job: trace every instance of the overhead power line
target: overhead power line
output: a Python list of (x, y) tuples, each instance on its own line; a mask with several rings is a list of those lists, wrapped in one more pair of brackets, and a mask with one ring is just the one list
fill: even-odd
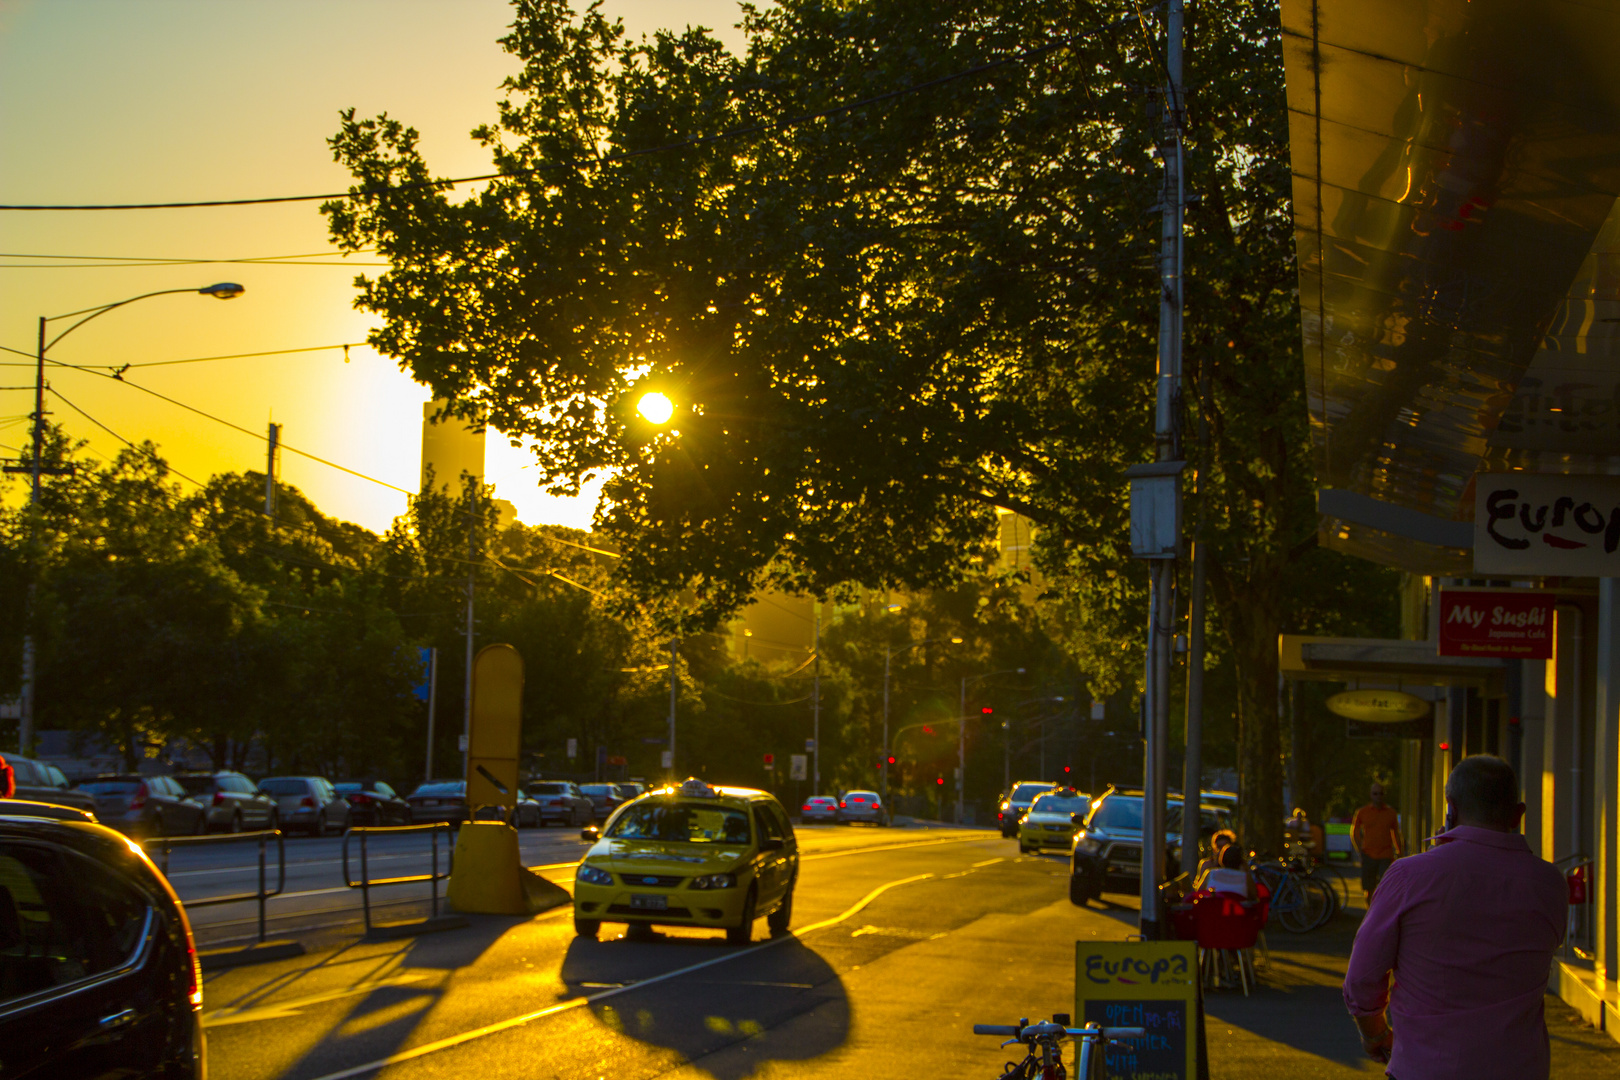
[[(112, 256), (24, 253), (0, 253), (0, 258), (20, 258), (106, 262), (120, 262), (187, 265), (211, 263), (270, 263), (332, 256), (339, 253), (331, 250), (321, 252), (286, 255), (227, 258), (201, 258), (154, 256)], [(374, 254), (376, 249), (372, 248), (354, 249), (356, 254)]]
[[(77, 364), (54, 360), (50, 361), (58, 366), (90, 370), (122, 371), (155, 366), (167, 366), (205, 362), (326, 351), (343, 350), (347, 359), (349, 349), (368, 347), (366, 342), (350, 342), (327, 345), (210, 356), (118, 364)], [(37, 361), (36, 353), (7, 346), (0, 346), (0, 351), (31, 358), (28, 364), (0, 362), (0, 366), (33, 366)]]
[[(241, 198), (132, 203), (53, 205), (49, 204), (0, 204), (0, 210), (23, 211), (94, 211), (174, 209), (276, 204), (361, 198), (420, 188), (441, 189), (474, 183), (554, 172), (619, 164), (641, 157), (716, 143), (759, 133), (790, 128), (813, 121), (831, 118), (962, 80), (974, 78), (1011, 65), (1032, 61), (1088, 37), (1089, 33), (1068, 36), (976, 66), (825, 109), (795, 115), (781, 119), (741, 125), (708, 135), (692, 136), (645, 148), (604, 155), (580, 156), (568, 161), (450, 179), (433, 179), (392, 186), (330, 193)], [(1108, 29), (1137, 18), (1131, 16), (1108, 25)]]

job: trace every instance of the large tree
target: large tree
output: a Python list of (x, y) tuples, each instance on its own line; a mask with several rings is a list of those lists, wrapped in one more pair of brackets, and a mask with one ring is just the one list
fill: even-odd
[[(1128, 560), (1124, 466), (1150, 458), (1158, 293), (1156, 270), (1163, 31), (1126, 3), (1037, 0), (787, 0), (768, 10), (743, 9), (747, 52), (735, 56), (701, 28), (632, 42), (594, 6), (578, 15), (565, 0), (514, 0), (515, 21), (503, 44), (524, 66), (506, 85), (496, 121), (476, 131), (501, 175), (469, 193), (436, 182), (409, 126), (347, 112), (331, 146), (356, 179), (350, 197), (325, 206), (335, 239), (348, 250), (376, 247), (393, 269), (359, 281), (358, 305), (384, 319), (371, 340), (462, 412), (534, 441), (540, 478), (566, 493), (594, 474), (608, 477), (598, 525), (624, 549), (618, 575), (645, 595), (684, 589), (688, 623), (711, 624), (763, 583), (823, 592), (841, 581), (916, 588), (957, 582), (983, 548), (998, 507), (1036, 521), (1045, 558), (1088, 646), (1075, 650), (1103, 679), (1139, 662), (1143, 571)], [(1285, 620), (1285, 572), (1314, 542), (1292, 250), (1279, 20), (1274, 3), (1212, 0), (1197, 7), (1189, 29), (1188, 190), (1200, 198), (1188, 221), (1188, 388), (1184, 412), (1209, 430), (1208, 451), (1193, 446), (1219, 624), (1238, 670), (1244, 830), (1256, 846), (1275, 846), (1283, 814), (1275, 639)], [(636, 399), (656, 388), (678, 404), (671, 423), (656, 429), (635, 415)]]

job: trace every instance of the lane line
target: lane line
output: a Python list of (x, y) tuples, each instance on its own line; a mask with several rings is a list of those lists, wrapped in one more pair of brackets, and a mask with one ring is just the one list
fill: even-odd
[(373, 1073), (382, 1069), (528, 1024), (534, 1021), (637, 990), (753, 954), (849, 919), (891, 889), (933, 878), (933, 873), (925, 873), (887, 883), (874, 889), (842, 914), (802, 928), (794, 932), (738, 951), (586, 997), (575, 999), (399, 1052), (382, 1059), (321, 1076), (315, 1080), (344, 1080)]
[(971, 869), (977, 869), (992, 865), (1005, 861), (1004, 857), (999, 857), (972, 864)]

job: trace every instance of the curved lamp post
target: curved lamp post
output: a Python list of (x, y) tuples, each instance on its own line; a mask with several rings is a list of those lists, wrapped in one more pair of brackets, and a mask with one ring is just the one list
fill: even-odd
[[(893, 650), (890, 643), (885, 642), (885, 664), (883, 698), (883, 735), (881, 756), (882, 762), (880, 781), (880, 796), (887, 806), (888, 786), (888, 777), (890, 697), (890, 682), (893, 657), (914, 648), (934, 643), (962, 644), (963, 640), (959, 635), (950, 637), (929, 639), (908, 644), (897, 650)], [(891, 606), (890, 611), (895, 610), (896, 606)]]
[[(30, 509), (32, 517), (39, 501), (42, 475), (62, 472), (59, 468), (46, 469), (43, 464), (45, 364), (47, 351), (63, 338), (89, 321), (117, 308), (152, 297), (182, 293), (193, 293), (221, 299), (232, 299), (243, 294), (245, 287), (237, 283), (223, 282), (196, 289), (186, 288), (160, 290), (56, 316), (39, 317), (36, 362), (35, 407), (33, 415), (32, 460), (5, 467), (7, 472), (27, 472), (31, 474)], [(31, 753), (35, 715), (35, 647), (31, 631), (24, 636), (19, 731), (19, 750), (24, 756)], [(49, 324), (78, 316), (77, 320), (47, 340)], [(31, 621), (35, 584), (29, 583), (29, 612)]]

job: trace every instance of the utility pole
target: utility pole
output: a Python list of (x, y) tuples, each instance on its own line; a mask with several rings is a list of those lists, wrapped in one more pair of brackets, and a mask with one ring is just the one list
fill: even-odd
[(434, 777), (434, 732), (439, 662), (439, 651), (436, 647), (430, 649), (429, 686), (427, 724), (426, 756), (424, 782), (430, 782)]
[(32, 552), (36, 561), (36, 572), (30, 574), (28, 590), (28, 623), (23, 642), (22, 681), (19, 705), (19, 754), (31, 757), (35, 725), (36, 685), (36, 652), (31, 623), (36, 610), (39, 513), (45, 416), (44, 399), (44, 370), (46, 346), (47, 317), (39, 318), (36, 361), (35, 407), (33, 416), (30, 509)]
[[(1180, 459), (1179, 416), (1182, 357), (1183, 254), (1182, 67), (1183, 0), (1168, 0), (1166, 7), (1167, 37), (1165, 54), (1166, 82), (1157, 151), (1164, 164), (1160, 269), (1160, 326), (1155, 415), (1156, 472), (1173, 482), (1173, 519), (1180, 525), (1179, 483)], [(1165, 865), (1169, 680), (1175, 613), (1173, 598), (1176, 562), (1173, 550), (1152, 556), (1144, 722), (1144, 804), (1140, 931), (1149, 941), (1163, 936), (1163, 921), (1158, 892)]]
[(965, 731), (967, 719), (965, 699), (966, 695), (967, 677), (963, 677), (960, 684), (960, 690), (958, 720), (958, 764), (956, 774), (956, 797), (954, 823), (960, 826), (964, 813), (965, 749)]
[(676, 782), (676, 734), (678, 683), (677, 673), (678, 651), (678, 639), (672, 638), (669, 643), (669, 702), (668, 725), (668, 754), (670, 781), (672, 785)]
[(814, 669), (812, 702), (813, 706), (812, 767), (812, 794), (820, 794), (819, 752), (821, 746), (819, 736), (819, 719), (821, 704), (819, 687), (821, 666), (819, 649), (820, 603), (816, 600), (814, 611), (814, 628), (813, 635)]
[[(468, 519), (468, 570), (466, 590), (464, 725), (461, 741), (462, 747), (462, 776), (466, 777), (468, 767), (470, 746), (470, 728), (473, 687), (475, 605), (475, 573), (477, 561), (477, 537), (476, 498), (469, 498)], [(469, 489), (469, 495), (474, 495), (477, 489)]]
[(890, 681), (892, 658), (892, 644), (885, 642), (885, 667), (883, 691), (883, 718), (882, 759), (880, 763), (880, 796), (883, 806), (888, 807), (888, 780), (889, 766), (888, 761), (890, 693)]
[(277, 504), (276, 491), (280, 437), (282, 426), (271, 421), (268, 426), (265, 502), (265, 514), (274, 524)]

